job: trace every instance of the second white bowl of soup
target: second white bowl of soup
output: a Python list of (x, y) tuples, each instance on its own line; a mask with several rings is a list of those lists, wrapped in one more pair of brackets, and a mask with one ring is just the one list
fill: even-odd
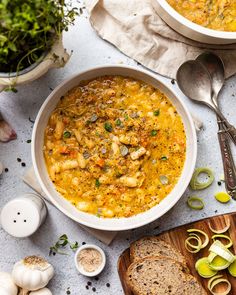
[(155, 5), (155, 9), (163, 20), (176, 31), (189, 38), (201, 42), (211, 44), (231, 44), (236, 42), (236, 4), (234, 0), (222, 1), (215, 0), (211, 1), (204, 0), (200, 1), (189, 1), (182, 0), (178, 1), (174, 0), (156, 0)]
[(65, 214), (76, 221), (90, 227), (105, 230), (124, 230), (141, 226), (155, 220), (166, 212), (177, 202), (184, 192), (189, 182), (195, 166), (197, 149), (195, 130), (192, 119), (184, 104), (180, 100), (165, 84), (157, 80), (155, 76), (147, 72), (130, 67), (120, 66), (107, 66), (92, 69), (77, 75), (58, 86), (47, 99), (40, 110), (34, 126), (32, 150), (33, 164), (37, 177), (42, 188), (53, 203)]

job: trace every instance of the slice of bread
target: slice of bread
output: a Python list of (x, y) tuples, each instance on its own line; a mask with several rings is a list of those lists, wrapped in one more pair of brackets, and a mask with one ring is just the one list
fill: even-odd
[(149, 237), (145, 237), (136, 241), (131, 244), (130, 249), (130, 254), (131, 262), (150, 256), (164, 256), (169, 257), (177, 261), (186, 265), (186, 261), (184, 256), (175, 248), (173, 247), (168, 243), (162, 240), (155, 236), (151, 236)]
[(146, 258), (138, 260), (131, 264), (128, 269), (126, 275), (126, 280), (131, 289), (135, 295), (206, 295), (207, 293), (194, 277), (186, 272), (186, 268), (180, 263), (170, 258), (164, 257), (146, 257)]

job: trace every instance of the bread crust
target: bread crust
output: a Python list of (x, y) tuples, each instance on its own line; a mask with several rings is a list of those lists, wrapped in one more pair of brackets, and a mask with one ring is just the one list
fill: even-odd
[[(131, 262), (133, 262), (138, 259), (140, 259), (136, 254), (137, 247), (141, 246), (141, 244), (145, 241), (150, 240), (154, 246), (156, 241), (156, 243), (160, 242), (161, 243), (170, 249), (170, 251), (175, 252), (176, 256), (175, 258), (171, 257), (170, 258), (174, 259), (186, 265), (187, 263), (185, 258), (181, 253), (181, 252), (174, 247), (169, 243), (163, 240), (156, 236), (147, 236), (145, 237), (144, 237), (131, 243), (130, 248), (130, 256)], [(164, 255), (162, 254), (161, 256), (165, 256), (169, 257), (168, 255)], [(149, 255), (147, 255), (144, 257), (149, 257)], [(155, 256), (160, 256), (159, 255), (155, 254), (155, 255)], [(142, 258), (144, 258), (143, 256)]]
[[(188, 269), (186, 269), (186, 266), (179, 262), (170, 258), (166, 257), (151, 256), (149, 257), (142, 258), (140, 259), (135, 261), (128, 267), (125, 278), (126, 282), (132, 291), (135, 295), (147, 295), (146, 290), (142, 290), (144, 291), (138, 290), (137, 286), (133, 283), (131, 278), (132, 274), (138, 266), (140, 266), (144, 263), (148, 262), (157, 261), (164, 263), (168, 260), (171, 264), (176, 265), (179, 272), (179, 274), (183, 282), (183, 284), (181, 284), (181, 288), (184, 288), (185, 284), (192, 284), (190, 285), (196, 284), (196, 288), (200, 290), (201, 291), (193, 294), (196, 295), (206, 295), (207, 293), (199, 283), (196, 278), (189, 274)], [(157, 293), (155, 294), (161, 295), (168, 294), (166, 293)], [(182, 292), (182, 289), (179, 291)], [(183, 293), (183, 294), (187, 294), (188, 293)], [(142, 281), (143, 283), (143, 279), (142, 277)], [(149, 278), (146, 279), (149, 280)], [(149, 293), (152, 294), (154, 293)]]

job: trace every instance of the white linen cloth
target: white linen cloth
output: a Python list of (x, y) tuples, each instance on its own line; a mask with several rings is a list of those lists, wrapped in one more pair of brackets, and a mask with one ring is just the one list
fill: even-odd
[(140, 63), (146, 67), (164, 76), (171, 78), (175, 78), (177, 70), (181, 64), (187, 60), (195, 58), (204, 51), (209, 50), (213, 51), (223, 58), (226, 69), (226, 78), (236, 73), (236, 44), (226, 45), (206, 45), (189, 39), (181, 35), (172, 29), (160, 18), (155, 9), (157, 0), (85, 0), (88, 11), (90, 15), (89, 17), (91, 24), (100, 37), (108, 41), (117, 47), (122, 52)]

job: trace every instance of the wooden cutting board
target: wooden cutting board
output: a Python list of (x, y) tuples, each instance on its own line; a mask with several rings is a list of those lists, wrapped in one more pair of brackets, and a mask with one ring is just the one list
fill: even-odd
[[(209, 222), (214, 229), (221, 229), (225, 227), (227, 220), (229, 220), (231, 225), (229, 231), (225, 234), (228, 234), (234, 242), (233, 247), (229, 249), (234, 253), (236, 253), (236, 213), (229, 213), (231, 214), (222, 215), (205, 219), (175, 228), (171, 230), (162, 233), (157, 236), (168, 242), (179, 250), (185, 257), (187, 261), (188, 266), (193, 276), (195, 276), (204, 287), (209, 295), (211, 294), (207, 288), (208, 279), (204, 279), (199, 276), (195, 270), (195, 263), (198, 259), (209, 255), (208, 249), (211, 244), (211, 240), (207, 247), (196, 254), (189, 253), (185, 248), (184, 244), (185, 240), (188, 236), (187, 229), (196, 228), (202, 230), (208, 234), (209, 238), (214, 234), (211, 231), (208, 226)], [(125, 277), (126, 271), (130, 264), (130, 252), (128, 247), (121, 255), (118, 260), (118, 271), (124, 292), (125, 295), (134, 295), (127, 285), (125, 281)], [(232, 289), (230, 294), (236, 294), (236, 278), (233, 278), (227, 271), (220, 272), (232, 283)], [(219, 287), (216, 291), (221, 291)]]

